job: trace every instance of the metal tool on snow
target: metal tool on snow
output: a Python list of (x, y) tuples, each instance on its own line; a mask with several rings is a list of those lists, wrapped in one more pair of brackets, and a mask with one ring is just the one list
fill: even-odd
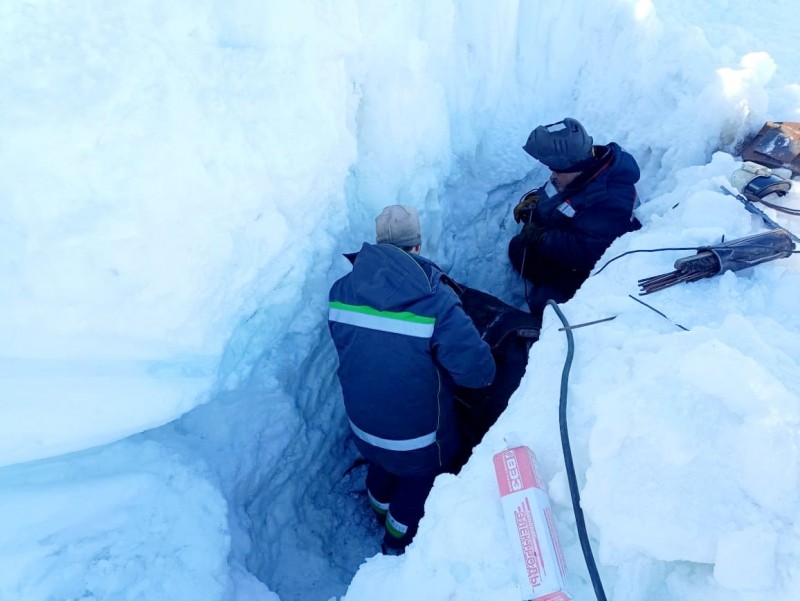
[(723, 243), (702, 247), (695, 256), (678, 259), (674, 264), (675, 271), (639, 280), (640, 295), (650, 294), (682, 282), (692, 282), (728, 271), (737, 271), (766, 262), (790, 256), (795, 248), (793, 236), (784, 229), (776, 229)]

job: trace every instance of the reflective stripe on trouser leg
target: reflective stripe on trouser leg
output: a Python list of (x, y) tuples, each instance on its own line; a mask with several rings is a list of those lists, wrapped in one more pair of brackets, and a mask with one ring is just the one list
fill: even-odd
[(391, 506), (387, 517), (384, 538), (384, 542), (388, 547), (403, 548), (410, 543), (416, 534), (420, 520), (423, 516), (425, 501), (432, 487), (436, 474), (431, 473), (421, 476), (412, 476), (398, 477), (397, 484), (391, 496)]
[(387, 515), (386, 524), (386, 528), (387, 532), (395, 538), (400, 539), (404, 537), (408, 531), (408, 526), (396, 520), (389, 511)]
[(388, 513), (390, 505), (389, 502), (383, 503), (377, 500), (369, 489), (367, 489), (367, 492), (370, 505), (375, 512), (380, 515), (384, 516)]
[(350, 420), (351, 429), (356, 436), (367, 443), (382, 449), (393, 451), (412, 451), (424, 448), (436, 442), (437, 431), (432, 432), (412, 439), (395, 440), (382, 438), (368, 433), (362, 430)]

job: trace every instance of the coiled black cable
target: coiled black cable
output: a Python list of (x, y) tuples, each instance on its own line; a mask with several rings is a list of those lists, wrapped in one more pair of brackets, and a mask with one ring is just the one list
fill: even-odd
[(755, 195), (744, 192), (743, 194), (747, 200), (753, 203), (758, 202), (779, 212), (795, 216), (800, 215), (800, 210), (773, 203)]
[(559, 407), (559, 421), (562, 447), (567, 474), (572, 504), (576, 522), (576, 526), (586, 564), (592, 583), (597, 601), (606, 601), (606, 597), (593, 555), (585, 524), (571, 450), (568, 433), (566, 408), (567, 404), (567, 394), (569, 374), (574, 354), (574, 339), (570, 325), (555, 301), (549, 299), (547, 304), (553, 308), (563, 325), (567, 337), (568, 349), (564, 367), (562, 371)]
[(590, 275), (595, 276), (602, 272), (608, 265), (615, 261), (628, 255), (639, 253), (651, 253), (669, 251), (691, 251), (689, 250), (700, 251), (705, 247), (695, 246), (697, 247), (668, 247), (649, 249), (637, 249), (624, 252), (605, 262), (600, 268)]

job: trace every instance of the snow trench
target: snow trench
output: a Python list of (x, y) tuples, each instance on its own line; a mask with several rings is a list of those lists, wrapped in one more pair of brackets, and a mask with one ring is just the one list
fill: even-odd
[[(317, 289), (301, 300), (314, 321), (306, 328), (282, 333), (273, 341), (262, 340), (261, 335), (275, 326), (274, 315), (256, 313), (238, 328), (228, 346), (222, 365), (236, 365), (236, 358), (257, 347), (265, 350), (249, 365), (250, 372), (243, 378), (230, 377), (235, 384), (158, 433), (157, 437), (172, 444), (186, 445), (213, 467), (229, 507), (228, 519), (232, 535), (232, 557), (286, 601), (325, 601), (334, 595), (343, 595), (355, 571), (365, 559), (379, 552), (382, 533), (367, 503), (364, 479), (366, 469), (353, 443), (343, 407), (336, 369), (338, 362), (327, 328), (326, 311), (327, 286), (316, 280)], [(437, 258), (458, 281), (480, 288), (518, 306), (524, 306), (521, 281), (504, 261), (509, 203), (527, 183), (522, 181), (491, 189), (477, 206), (463, 207), (464, 186), (476, 187), (474, 180), (450, 186), (442, 195), (441, 233), (431, 246), (448, 241), (435, 250), (444, 260)], [(349, 263), (337, 253), (332, 259), (337, 278), (349, 269)], [(459, 198), (458, 215), (445, 208)], [(332, 276), (311, 274), (310, 279), (328, 277)]]

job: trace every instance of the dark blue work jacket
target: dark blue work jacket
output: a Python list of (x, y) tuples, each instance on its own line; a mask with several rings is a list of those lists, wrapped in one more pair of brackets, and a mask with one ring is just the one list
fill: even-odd
[(494, 378), (495, 366), (489, 348), (463, 310), (456, 294), (442, 279), (443, 274), (432, 261), (387, 244), (374, 245), (366, 243), (354, 259), (352, 272), (335, 282), (330, 292), (329, 326), (339, 357), (338, 374), (342, 389), (345, 407), (359, 449), (366, 459), (397, 475), (418, 475), (443, 471), (460, 447), (453, 393), (453, 383), (472, 388), (488, 386)]
[(614, 142), (606, 146), (595, 146), (598, 157), (596, 162), (559, 194), (550, 183), (540, 189), (540, 199), (533, 209), (530, 224), (523, 227), (523, 231), (512, 239), (509, 245), (509, 257), (515, 269), (536, 285), (550, 286), (570, 298), (589, 275), (590, 271), (614, 240), (625, 233), (639, 229), (641, 225), (632, 213), (638, 199), (635, 184), (640, 178), (639, 168), (634, 158)]

